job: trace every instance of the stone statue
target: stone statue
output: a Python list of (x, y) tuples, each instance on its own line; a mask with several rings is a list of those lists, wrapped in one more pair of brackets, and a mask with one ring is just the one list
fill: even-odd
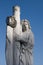
[(20, 65), (33, 65), (33, 52), (34, 40), (33, 33), (32, 33), (30, 25), (28, 20), (24, 20), (23, 22), (22, 20), (22, 24), (23, 30), (22, 35), (16, 37), (16, 40), (20, 41), (21, 48), (20, 46), (21, 49), (20, 50)]
[(21, 37), (26, 38), (27, 42), (28, 43), (23, 43), (22, 45), (22, 49), (23, 53), (22, 54), (24, 53), (26, 61), (26, 64), (22, 64), (25, 65), (33, 65), (33, 54), (32, 50), (33, 52), (34, 40), (33, 33), (32, 33), (29, 21), (28, 20), (24, 20), (24, 22), (23, 26), (24, 24), (26, 29), (23, 29), (26, 31), (23, 32), (23, 36)]
[[(7, 65), (18, 65), (19, 64), (19, 59), (18, 58), (20, 54), (19, 53), (20, 53), (20, 42), (19, 41), (17, 42), (17, 41), (15, 41), (15, 39), (14, 39), (16, 35), (16, 32), (19, 35), (21, 34), (22, 31), (21, 27), (22, 28), (20, 23), (20, 7), (17, 6), (16, 7), (13, 7), (13, 9), (14, 11), (13, 12), (14, 12), (14, 15), (13, 16), (7, 17), (7, 33), (6, 36), (7, 38), (6, 38), (6, 49), (5, 49), (5, 55), (6, 55), (6, 63), (7, 63)], [(19, 46), (19, 49), (18, 49)], [(13, 46), (13, 45), (15, 45)], [(16, 55), (17, 55), (17, 56)], [(16, 58), (15, 58), (16, 57)]]
[(13, 6), (13, 16), (7, 17), (7, 28), (6, 41), (6, 46), (5, 50), (6, 62), (7, 65), (33, 65), (33, 57), (32, 59), (33, 55), (32, 56), (33, 53), (32, 52), (34, 44), (34, 40), (32, 31), (31, 30), (30, 23), (29, 23), (27, 19), (26, 21), (26, 19), (21, 22), (20, 21), (20, 7), (19, 6), (15, 6), (14, 8)]

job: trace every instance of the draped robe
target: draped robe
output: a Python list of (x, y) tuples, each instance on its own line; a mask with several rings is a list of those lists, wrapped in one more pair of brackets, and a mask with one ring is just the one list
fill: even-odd
[(21, 47), (20, 52), (21, 50), (20, 55), (20, 62), (19, 60), (20, 64), (21, 65), (33, 65), (33, 50), (34, 42), (34, 38), (33, 34), (31, 30), (27, 31), (25, 31), (21, 36), (17, 36), (17, 34), (15, 39), (17, 39), (15, 40), (21, 42)]
[[(7, 21), (7, 27), (6, 40), (6, 46), (5, 50), (6, 62), (7, 65), (18, 65), (19, 64), (19, 60), (20, 50), (20, 42), (18, 41), (19, 42), (15, 41), (15, 39), (16, 34), (15, 33), (20, 34), (21, 32), (22, 29), (20, 29), (21, 27), (21, 25), (17, 24), (15, 28), (13, 23), (11, 22), (14, 22), (9, 20), (10, 19), (13, 17), (11, 17), (6, 19), (9, 21)], [(19, 28), (17, 27), (20, 26)], [(15, 22), (15, 19), (14, 21)], [(18, 30), (19, 30), (19, 31), (18, 32)], [(20, 32), (20, 33), (19, 33), (19, 32)]]
[(33, 45), (34, 41), (33, 34), (31, 30), (23, 32), (23, 34), (22, 35), (18, 35), (17, 33), (17, 29), (16, 31), (14, 30), (18, 28), (12, 28), (11, 26), (7, 25), (7, 33), (6, 38), (7, 36), (6, 41), (6, 50), (5, 48), (6, 61), (7, 65), (32, 65), (33, 63), (33, 57), (32, 59), (33, 55), (32, 56), (33, 52), (32, 54), (33, 47), (34, 43)]

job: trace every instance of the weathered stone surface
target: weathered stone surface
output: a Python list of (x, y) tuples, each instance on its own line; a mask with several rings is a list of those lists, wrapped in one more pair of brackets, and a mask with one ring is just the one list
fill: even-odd
[(31, 30), (30, 24), (28, 20), (27, 19), (23, 20), (22, 21), (20, 24), (20, 7), (19, 6), (15, 6), (14, 8), (13, 6), (13, 14), (15, 15), (7, 17), (7, 27), (6, 40), (6, 46), (5, 50), (6, 62), (7, 65), (33, 65), (33, 54), (32, 56), (33, 52), (34, 40), (33, 32)]

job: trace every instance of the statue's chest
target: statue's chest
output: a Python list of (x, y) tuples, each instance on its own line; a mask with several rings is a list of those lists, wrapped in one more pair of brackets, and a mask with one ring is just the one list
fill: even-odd
[(21, 25), (17, 25), (15, 29), (14, 30), (17, 34), (21, 34), (22, 33), (22, 29)]

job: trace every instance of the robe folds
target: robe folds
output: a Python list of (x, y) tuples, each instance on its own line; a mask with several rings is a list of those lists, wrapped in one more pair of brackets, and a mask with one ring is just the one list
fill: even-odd
[[(12, 31), (14, 30), (12, 28), (8, 26), (8, 27), (10, 30), (10, 31), (7, 35), (6, 46), (6, 61), (7, 65), (32, 65), (33, 63), (33, 53), (32, 52), (34, 44), (33, 45), (34, 40), (33, 35), (31, 31), (31, 29), (29, 33), (28, 31), (25, 32), (21, 35), (19, 35), (15, 33), (15, 37), (13, 34), (13, 32), (11, 34), (11, 31)], [(11, 35), (12, 35), (12, 36), (11, 37)]]
[[(33, 51), (34, 41), (34, 37), (32, 31), (29, 29), (28, 31), (22, 32), (23, 33), (19, 35), (15, 32), (17, 31), (14, 31), (15, 28), (10, 27), (12, 26), (7, 25), (7, 29), (6, 40), (6, 46), (5, 50), (6, 62), (7, 65), (33, 65)], [(10, 24), (10, 23), (9, 22), (9, 24)]]
[(13, 65), (13, 28), (9, 26), (7, 26), (7, 29), (6, 40), (5, 52), (6, 64), (9, 65)]
[(20, 42), (20, 47), (21, 45), (20, 50), (20, 62), (19, 60), (20, 64), (21, 65), (33, 65), (33, 50), (34, 42), (34, 38), (33, 34), (31, 30), (29, 30), (24, 32), (23, 33), (23, 34), (19, 36), (19, 35), (16, 34), (15, 40)]

